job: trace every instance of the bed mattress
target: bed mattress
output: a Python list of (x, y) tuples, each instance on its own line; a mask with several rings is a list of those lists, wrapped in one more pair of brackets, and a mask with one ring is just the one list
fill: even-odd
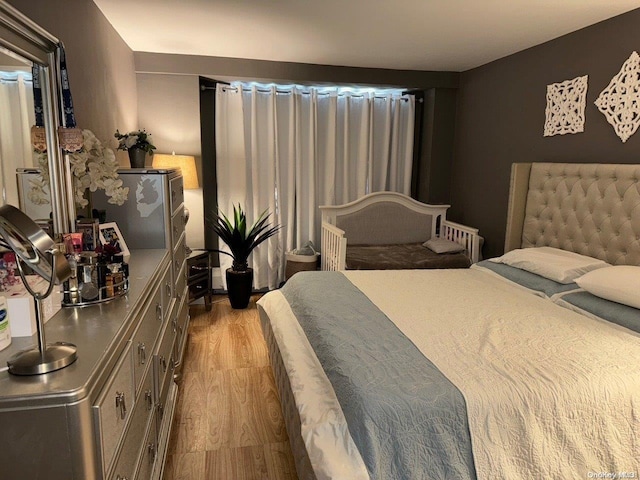
[[(287, 379), (277, 381), (289, 398), (282, 403), (296, 409), (284, 415), (298, 420), (289, 433), (301, 478), (587, 478), (590, 472), (639, 472), (637, 426), (639, 372), (632, 366), (640, 362), (638, 334), (585, 317), (521, 289), (481, 269), (438, 271), (340, 272), (299, 273), (281, 290), (265, 295), (259, 303), (262, 325), (277, 346), (279, 370)], [(463, 414), (442, 414), (447, 403), (458, 413), (456, 390), (462, 399)], [(435, 376), (425, 380), (424, 365), (436, 366)], [(454, 389), (435, 386), (435, 377), (450, 383)], [(390, 419), (377, 415), (386, 405)], [(608, 355), (610, 348), (622, 355)], [(412, 424), (408, 437), (402, 434)]]

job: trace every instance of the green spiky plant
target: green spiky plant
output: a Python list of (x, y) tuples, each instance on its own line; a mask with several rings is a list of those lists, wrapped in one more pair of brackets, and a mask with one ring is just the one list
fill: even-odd
[(239, 203), (237, 207), (234, 204), (233, 221), (233, 225), (228, 217), (219, 211), (212, 228), (221, 240), (228, 245), (231, 253), (220, 250), (217, 251), (231, 256), (233, 260), (232, 267), (232, 271), (246, 271), (248, 268), (248, 258), (253, 249), (277, 233), (281, 227), (278, 225), (272, 226), (268, 221), (270, 215), (267, 210), (263, 211), (253, 225), (247, 229), (247, 222), (246, 215)]

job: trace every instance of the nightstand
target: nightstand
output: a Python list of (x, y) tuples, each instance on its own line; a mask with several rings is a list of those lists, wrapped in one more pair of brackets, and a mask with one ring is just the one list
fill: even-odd
[(211, 274), (211, 268), (209, 252), (205, 250), (193, 250), (187, 258), (189, 303), (204, 296), (205, 305), (207, 311), (211, 310), (212, 291)]

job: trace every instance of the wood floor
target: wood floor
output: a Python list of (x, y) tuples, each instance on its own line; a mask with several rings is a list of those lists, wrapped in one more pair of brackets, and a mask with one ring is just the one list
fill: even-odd
[(233, 310), (225, 297), (219, 297), (210, 312), (206, 312), (203, 305), (192, 306), (188, 345), (185, 357), (174, 422), (168, 452), (164, 480), (293, 480), (297, 478), (268, 356), (267, 348), (261, 332), (254, 296), (247, 310)]

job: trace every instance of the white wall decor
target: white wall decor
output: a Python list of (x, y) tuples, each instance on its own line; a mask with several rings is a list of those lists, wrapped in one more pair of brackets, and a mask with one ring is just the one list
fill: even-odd
[(605, 116), (607, 120), (613, 127), (615, 132), (621, 139), (623, 143), (636, 132), (640, 123), (640, 57), (635, 50), (625, 62), (617, 75), (613, 77), (610, 83), (600, 94), (594, 103)]
[(588, 85), (588, 75), (557, 83), (547, 85), (547, 89), (546, 98), (547, 102), (545, 111), (546, 117), (544, 129), (544, 136), (562, 135), (570, 133), (579, 133), (584, 131), (586, 96)]

